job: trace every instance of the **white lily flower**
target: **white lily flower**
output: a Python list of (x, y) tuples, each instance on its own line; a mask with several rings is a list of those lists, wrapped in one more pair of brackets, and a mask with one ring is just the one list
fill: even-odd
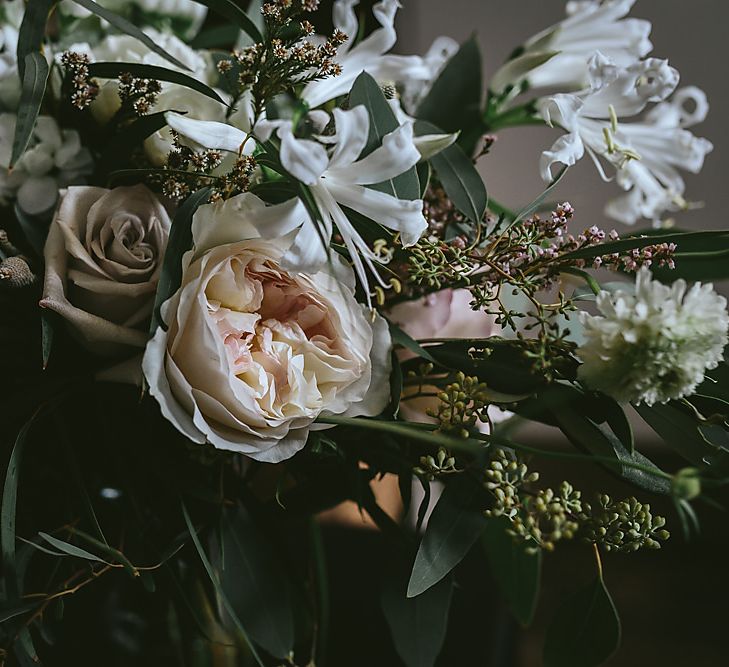
[[(674, 101), (658, 105), (642, 120), (630, 123), (618, 122), (619, 118), (639, 114), (650, 102), (660, 102), (670, 95), (678, 82), (678, 73), (664, 62), (652, 58), (622, 69), (598, 52), (590, 61), (591, 89), (575, 94), (559, 94), (539, 101), (538, 106), (547, 123), (561, 126), (569, 133), (559, 137), (550, 150), (543, 152), (539, 168), (546, 183), (551, 181), (553, 164), (574, 165), (587, 151), (605, 180), (611, 180), (604, 170), (603, 162), (615, 168), (618, 184), (630, 193), (608, 205), (607, 214), (630, 225), (642, 216), (656, 220), (665, 210), (673, 210), (684, 205), (683, 196), (685, 185), (677, 167), (696, 173), (701, 169), (705, 155), (712, 149), (710, 142), (696, 137), (683, 128), (704, 119), (708, 106), (702, 92), (694, 88), (680, 90)], [(696, 109), (690, 114), (686, 111), (685, 104), (691, 100)]]
[(353, 42), (360, 28), (354, 8), (359, 4), (359, 0), (336, 0), (333, 9), (333, 26), (348, 35), (349, 39), (339, 47), (335, 60), (342, 68), (341, 75), (307, 83), (301, 97), (312, 109), (349, 92), (355, 80), (365, 70), (380, 83), (399, 83), (403, 85), (405, 101), (414, 104), (427, 91), (428, 83), (433, 81), (444, 64), (457, 48), (457, 43), (449, 38), (438, 38), (425, 57), (388, 54), (397, 41), (394, 22), (397, 9), (401, 6), (399, 0), (382, 0), (373, 6), (372, 12), (381, 26), (354, 47)]
[[(427, 227), (422, 211), (422, 200), (406, 200), (365, 186), (384, 182), (405, 172), (420, 160), (420, 154), (414, 144), (412, 124), (406, 123), (383, 137), (382, 145), (364, 157), (360, 157), (368, 141), (369, 116), (365, 107), (360, 105), (350, 110), (334, 109), (336, 135), (316, 137), (320, 140), (295, 138), (291, 120), (259, 120), (255, 129), (256, 138), (266, 142), (275, 131), (280, 141), (280, 160), (287, 172), (309, 187), (322, 217), (321, 225), (311, 222), (304, 206), (300, 201), (296, 210), (290, 211), (277, 223), (272, 222), (259, 231), (264, 238), (281, 237), (298, 228), (296, 239), (281, 261), (286, 270), (311, 271), (326, 265), (329, 242), (335, 225), (349, 251), (358, 277), (364, 287), (368, 288), (367, 266), (380, 284), (385, 287), (375, 268), (374, 262), (382, 262), (383, 258), (372, 251), (349, 221), (341, 206), (347, 207), (400, 234), (404, 246), (415, 244)], [(247, 133), (224, 123), (191, 119), (169, 112), (166, 117), (171, 128), (202, 147), (239, 152), (249, 137)], [(325, 127), (324, 118), (314, 117), (318, 127)]]
[[(625, 67), (646, 56), (653, 49), (649, 37), (652, 25), (649, 21), (626, 17), (636, 0), (583, 0), (568, 2), (566, 6), (568, 17), (559, 23), (548, 28), (529, 39), (524, 45), (524, 51), (519, 57), (528, 62), (536, 54), (557, 53), (543, 63), (531, 70), (523, 77), (531, 88), (551, 87), (565, 91), (583, 89), (589, 81), (588, 62), (594, 51), (600, 51), (621, 67)], [(507, 62), (503, 68), (511, 66)], [(521, 81), (512, 81), (516, 85)]]

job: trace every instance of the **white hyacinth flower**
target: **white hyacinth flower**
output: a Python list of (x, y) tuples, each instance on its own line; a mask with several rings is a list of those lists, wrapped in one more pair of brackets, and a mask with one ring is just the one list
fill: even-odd
[(579, 378), (590, 388), (601, 391), (620, 401), (651, 404), (660, 403), (690, 395), (703, 380), (705, 371), (718, 365), (727, 342), (729, 319), (726, 309), (726, 299), (715, 292), (711, 284), (694, 284), (689, 290), (684, 280), (677, 280), (671, 287), (652, 280), (650, 272), (645, 266), (638, 272), (634, 294), (626, 291), (601, 292), (597, 299), (600, 316), (581, 313), (585, 342), (577, 351), (583, 363), (579, 370)]
[[(383, 137), (381, 146), (361, 158), (369, 136), (369, 115), (364, 106), (359, 105), (350, 110), (333, 109), (336, 134), (315, 139), (299, 139), (294, 136), (292, 120), (260, 120), (255, 127), (256, 138), (266, 142), (275, 131), (279, 139), (281, 163), (288, 173), (309, 187), (323, 219), (318, 226), (310, 220), (305, 208), (298, 199), (297, 208), (282, 216), (278, 223), (272, 222), (259, 231), (264, 238), (280, 237), (298, 228), (295, 241), (282, 260), (282, 265), (288, 270), (311, 271), (327, 264), (328, 246), (335, 225), (349, 251), (359, 280), (367, 289), (368, 283), (365, 266), (369, 268), (376, 280), (381, 281), (373, 263), (382, 261), (382, 257), (373, 252), (349, 221), (341, 206), (347, 207), (387, 228), (399, 233), (404, 246), (415, 244), (427, 227), (422, 210), (422, 199), (406, 200), (365, 186), (377, 184), (396, 177), (414, 166), (420, 160), (420, 154), (414, 144), (412, 124), (406, 123)], [(166, 117), (171, 128), (201, 147), (236, 152), (253, 149), (248, 134), (229, 125), (208, 121), (197, 121), (169, 112)], [(313, 117), (322, 129), (330, 118), (323, 112), (316, 112)]]
[[(531, 88), (555, 88), (563, 91), (578, 90), (585, 87), (589, 82), (588, 61), (595, 51), (600, 51), (619, 66), (625, 67), (646, 56), (653, 49), (649, 37), (652, 25), (649, 21), (626, 17), (636, 0), (585, 0), (567, 2), (567, 18), (532, 37), (524, 44), (522, 53), (518, 56), (524, 63), (539, 62), (539, 55), (551, 56), (546, 62), (530, 69), (524, 73), (510, 61), (503, 66), (502, 71), (517, 71), (524, 76), (510, 83), (517, 85), (525, 80)], [(498, 72), (493, 80), (502, 80)]]
[[(713, 149), (711, 143), (690, 133), (684, 127), (704, 119), (708, 106), (702, 92), (695, 88), (688, 88), (678, 92), (674, 101), (658, 105), (641, 120), (625, 123), (621, 119), (641, 113), (649, 103), (662, 102), (673, 92), (678, 81), (678, 73), (663, 60), (650, 59), (622, 68), (598, 52), (590, 61), (590, 88), (575, 94), (560, 94), (539, 100), (538, 107), (547, 124), (560, 126), (567, 131), (541, 156), (540, 171), (545, 182), (551, 181), (553, 164), (573, 165), (588, 152), (604, 180), (613, 179), (605, 172), (604, 163), (613, 168), (619, 185), (630, 193), (607, 206), (606, 214), (625, 223), (633, 225), (641, 216), (658, 222), (664, 212), (685, 207), (685, 184), (677, 168), (696, 173), (702, 168), (705, 155)], [(695, 104), (696, 110), (689, 114), (685, 109), (686, 102)]]
[(93, 172), (93, 161), (89, 150), (81, 145), (80, 136), (75, 130), (61, 130), (53, 117), (39, 116), (30, 146), (10, 171), (8, 167), (10, 162), (17, 118), (15, 114), (1, 113), (0, 118), (0, 200), (7, 202), (15, 198), (21, 211), (34, 216), (48, 213), (56, 204), (60, 188), (85, 183), (85, 177)]
[(348, 36), (348, 40), (340, 46), (334, 59), (342, 68), (341, 75), (307, 83), (301, 97), (312, 109), (349, 92), (355, 80), (363, 71), (367, 71), (379, 84), (390, 83), (402, 84), (403, 90), (403, 100), (408, 111), (426, 93), (429, 86), (450, 56), (457, 50), (458, 46), (454, 40), (444, 37), (436, 39), (425, 57), (388, 54), (398, 40), (394, 25), (396, 12), (401, 5), (399, 0), (382, 0), (374, 5), (372, 11), (381, 26), (355, 46), (354, 42), (359, 30), (359, 23), (354, 8), (359, 4), (359, 0), (336, 0), (333, 9), (333, 25)]

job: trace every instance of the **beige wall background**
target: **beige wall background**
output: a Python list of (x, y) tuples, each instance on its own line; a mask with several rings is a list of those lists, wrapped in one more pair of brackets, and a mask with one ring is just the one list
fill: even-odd
[[(702, 172), (697, 176), (686, 174), (687, 199), (704, 204), (702, 209), (676, 214), (676, 224), (690, 229), (729, 228), (729, 84), (727, 48), (728, 44), (729, 3), (725, 0), (638, 0), (630, 15), (653, 22), (652, 40), (656, 57), (666, 58), (681, 74), (681, 85), (697, 85), (707, 93), (711, 107), (707, 120), (693, 129), (696, 134), (708, 138), (714, 145), (714, 151), (708, 155)], [(398, 18), (399, 51), (403, 53), (424, 53), (437, 35), (448, 35), (461, 42), (475, 32), (482, 48), (485, 73), (488, 79), (513, 49), (527, 38), (564, 17), (564, 0), (402, 0), (403, 7)], [(503, 130), (491, 154), (482, 160), (481, 167), (489, 192), (501, 202), (516, 208), (532, 200), (544, 187), (537, 170), (540, 152), (559, 134), (550, 128), (529, 128)], [(557, 196), (570, 201), (577, 209), (577, 224), (621, 228), (603, 216), (604, 202), (621, 192), (615, 184), (602, 182), (590, 160), (584, 159), (567, 173), (560, 184)]]

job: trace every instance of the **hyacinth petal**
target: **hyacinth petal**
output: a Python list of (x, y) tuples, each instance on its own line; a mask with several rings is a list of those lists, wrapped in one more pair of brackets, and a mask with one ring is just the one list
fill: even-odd
[(390, 229), (401, 233), (403, 245), (407, 247), (416, 243), (428, 227), (422, 211), (422, 200), (402, 200), (385, 193), (357, 185), (347, 186), (341, 186), (337, 184), (330, 184), (329, 189), (332, 195), (337, 202), (360, 213)]
[(364, 185), (377, 183), (391, 179), (403, 173), (420, 160), (420, 155), (413, 142), (413, 129), (411, 123), (406, 123), (383, 137), (381, 146), (362, 159), (351, 164), (338, 167), (333, 167), (328, 170), (328, 175), (338, 182)]
[(362, 104), (348, 110), (334, 109), (333, 114), (335, 121), (336, 133), (333, 138), (336, 143), (331, 155), (329, 169), (345, 167), (355, 162), (366, 146), (369, 133), (369, 114)]
[[(241, 130), (226, 123), (193, 119), (173, 112), (166, 112), (165, 118), (171, 129), (205, 149), (217, 149), (235, 153), (240, 152), (248, 135)], [(245, 147), (248, 152), (254, 150), (253, 142), (249, 142)]]

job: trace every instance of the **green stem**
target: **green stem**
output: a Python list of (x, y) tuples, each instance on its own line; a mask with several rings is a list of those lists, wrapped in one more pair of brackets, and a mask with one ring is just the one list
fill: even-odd
[(662, 471), (631, 461), (621, 461), (612, 457), (585, 455), (567, 452), (559, 452), (532, 447), (495, 436), (480, 434), (467, 438), (460, 438), (432, 432), (438, 427), (434, 424), (413, 423), (412, 427), (402, 423), (364, 418), (355, 418), (330, 416), (328, 417), (319, 417), (317, 421), (323, 423), (378, 431), (397, 435), (437, 447), (444, 447), (460, 452), (474, 455), (489, 445), (508, 448), (550, 458), (556, 458), (603, 463), (636, 469), (652, 476), (672, 480), (673, 476)]

